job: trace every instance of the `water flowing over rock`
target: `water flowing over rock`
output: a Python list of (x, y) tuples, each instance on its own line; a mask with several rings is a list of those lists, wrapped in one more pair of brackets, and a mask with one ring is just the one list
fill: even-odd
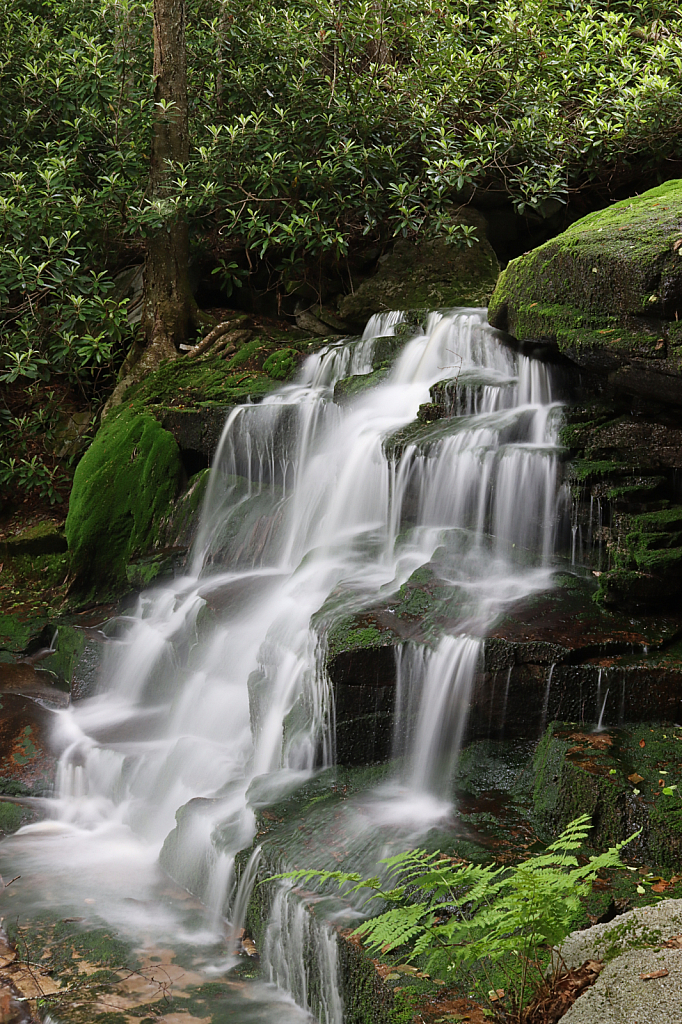
[[(561, 402), (556, 399), (552, 367), (515, 353), (489, 325), (481, 308), (431, 314), (423, 327), (397, 338), (401, 315), (373, 316), (363, 338), (326, 346), (305, 360), (294, 383), (229, 412), (215, 458), (187, 573), (141, 596), (134, 611), (118, 623), (117, 642), (106, 645), (98, 691), (57, 715), (61, 760), (51, 820), (24, 829), (7, 845), (39, 871), (46, 858), (58, 878), (73, 870), (67, 888), (82, 898), (102, 870), (112, 872), (98, 890), (98, 914), (119, 923), (125, 915), (120, 896), (132, 871), (139, 900), (158, 884), (156, 861), (208, 906), (210, 934), (240, 927), (259, 859), (243, 864), (239, 854), (253, 843), (257, 809), (286, 797), (336, 759), (335, 692), (325, 665), (336, 627), (380, 598), (391, 604), (414, 573), (428, 565), (458, 602), (447, 629), (435, 628), (401, 650), (392, 740), (396, 772), (364, 796), (374, 828), (358, 827), (366, 857), (377, 857), (397, 823), (413, 837), (451, 815), (451, 783), (485, 637), (507, 608), (550, 587), (554, 541), (568, 506), (561, 476)], [(286, 889), (274, 898), (264, 954), (272, 979), (331, 1024), (341, 1024), (334, 930), (311, 922)], [(371, 373), (379, 347), (395, 342), (395, 361), (388, 375), (347, 405), (332, 401), (338, 380)], [(410, 436), (433, 385), (445, 380), (455, 395), (446, 427)], [(139, 911), (146, 927), (152, 927), (155, 913)]]

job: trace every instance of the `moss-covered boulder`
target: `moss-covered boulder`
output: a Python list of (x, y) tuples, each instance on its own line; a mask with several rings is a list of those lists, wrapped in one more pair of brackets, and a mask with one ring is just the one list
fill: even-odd
[(389, 255), (383, 258), (375, 275), (362, 283), (353, 294), (347, 295), (340, 302), (339, 311), (344, 320), (360, 328), (374, 314), (394, 309), (434, 308), (464, 306), (477, 307), (486, 306), (494, 287), (499, 271), (497, 259), (485, 236), (484, 222), (472, 213), (462, 220), (466, 223), (473, 223), (477, 228), (478, 241), (459, 249), (442, 239), (399, 240)]
[(623, 391), (659, 401), (682, 404), (682, 324), (677, 321), (682, 309), (682, 180), (676, 180), (581, 219), (562, 234), (512, 262), (501, 275), (489, 305), (489, 322), (520, 340), (548, 340), (579, 365), (609, 374), (610, 384)]
[(124, 406), (110, 414), (76, 469), (65, 528), (70, 552), (70, 567), (77, 589), (85, 591), (96, 588), (100, 594), (125, 582), (127, 565), (136, 554), (148, 548), (178, 493), (182, 478), (182, 465), (178, 445), (170, 433), (164, 430), (154, 417)]

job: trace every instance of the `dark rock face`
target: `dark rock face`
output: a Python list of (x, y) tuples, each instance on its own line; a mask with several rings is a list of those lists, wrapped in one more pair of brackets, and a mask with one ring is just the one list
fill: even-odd
[(460, 248), (447, 244), (443, 239), (399, 240), (390, 254), (383, 258), (375, 275), (363, 282), (354, 294), (346, 295), (339, 304), (339, 313), (343, 319), (358, 327), (363, 327), (371, 315), (388, 310), (464, 306), (486, 306), (499, 272), (498, 260), (485, 236), (485, 223), (482, 217), (471, 211), (462, 216), (462, 221), (477, 227), (478, 241), (471, 246)]
[(194, 409), (186, 410), (165, 410), (160, 420), (162, 427), (174, 437), (179, 447), (183, 466), (188, 478), (201, 470), (209, 467), (217, 448), (230, 406), (215, 405), (201, 410)]
[[(469, 703), (466, 739), (537, 739), (551, 720), (580, 722), (582, 728), (595, 728), (601, 716), (605, 725), (678, 720), (682, 685), (682, 653), (678, 639), (682, 630), (677, 614), (625, 613), (607, 609), (594, 600), (600, 583), (588, 576), (562, 572), (554, 576), (554, 588), (518, 604), (503, 617), (485, 641), (482, 660)], [(351, 766), (380, 762), (390, 757), (394, 725), (397, 652), (406, 641), (426, 645), (442, 632), (455, 629), (465, 607), (462, 596), (441, 581), (436, 564), (419, 569), (390, 601), (336, 624), (328, 635), (328, 672), (335, 692), (338, 763)]]

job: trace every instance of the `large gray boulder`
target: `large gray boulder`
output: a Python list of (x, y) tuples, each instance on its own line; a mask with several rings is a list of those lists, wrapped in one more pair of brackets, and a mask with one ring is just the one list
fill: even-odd
[[(663, 944), (682, 934), (682, 900), (665, 900), (657, 905), (633, 910), (610, 922), (572, 933), (566, 940), (562, 948), (563, 959), (569, 969), (577, 968), (586, 960), (608, 960), (595, 985), (586, 990), (562, 1018), (562, 1024), (682, 1024), (682, 948), (666, 948)], [(641, 978), (664, 971), (668, 973), (661, 977)]]

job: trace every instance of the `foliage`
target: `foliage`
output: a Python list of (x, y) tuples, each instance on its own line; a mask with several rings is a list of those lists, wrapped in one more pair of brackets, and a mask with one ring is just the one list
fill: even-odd
[[(681, 40), (679, 10), (675, 4), (597, 2), (591, 5), (543, 0), (494, 4), (456, 0), (354, 0), (341, 8), (331, 0), (272, 3), (268, 0), (243, 0), (214, 9), (205, 5), (208, 36), (193, 35), (195, 155), (182, 188), (186, 202), (259, 257), (274, 248), (288, 254), (279, 269), (295, 279), (304, 253), (345, 254), (352, 237), (384, 230), (400, 235), (426, 228), (445, 234), (459, 230), (452, 222), (452, 204), (469, 197), (473, 186), (512, 196), (519, 210), (531, 209), (545, 213), (586, 183), (601, 181), (634, 160), (653, 163), (679, 152)], [(202, 102), (196, 89), (199, 78), (207, 91)], [(214, 75), (204, 73), (209, 53)]]
[[(133, 2), (93, 4), (4, 0), (0, 5), (0, 268), (0, 341), (3, 347), (0, 379), (10, 383), (21, 378), (49, 380), (52, 373), (63, 373), (88, 396), (108, 385), (130, 339), (125, 300), (117, 296), (106, 254), (114, 239), (119, 243), (127, 230), (127, 208), (142, 192), (146, 178), (146, 144), (150, 63), (148, 39), (151, 31), (147, 7)], [(115, 263), (125, 265), (125, 254), (119, 250)]]
[[(341, 277), (355, 248), (418, 232), (440, 235), (456, 245), (471, 245), (474, 228), (457, 222), (458, 207), (482, 189), (513, 200), (519, 210), (547, 216), (577, 191), (640, 178), (681, 154), (682, 20), (674, 0), (506, 1), (492, 6), (481, 0), (349, 0), (341, 7), (333, 0), (201, 0), (188, 6), (187, 56), (190, 108), (190, 156), (187, 165), (173, 168), (172, 185), (162, 199), (147, 194), (153, 109), (152, 0), (0, 0), (0, 384), (17, 387), (62, 376), (88, 406), (96, 406), (109, 394), (133, 337), (123, 273), (143, 262), (146, 234), (180, 213), (189, 219), (193, 262), (214, 275), (226, 298), (237, 297), (248, 278), (283, 297), (306, 283), (315, 289), (331, 266)], [(17, 491), (52, 488), (50, 460), (32, 463), (33, 453), (2, 453), (2, 479)]]
[(531, 982), (542, 983), (550, 949), (558, 949), (580, 914), (580, 898), (586, 896), (600, 871), (620, 865), (619, 851), (635, 836), (580, 865), (576, 856), (591, 827), (588, 814), (575, 819), (545, 851), (511, 867), (458, 863), (440, 854), (417, 849), (385, 859), (384, 878), (362, 879), (359, 874), (334, 871), (297, 870), (276, 877), (300, 881), (335, 882), (350, 895), (373, 889), (369, 900), (381, 899), (389, 908), (362, 923), (354, 932), (363, 938), (371, 950), (387, 954), (404, 946), (411, 947), (407, 960), (425, 955), (429, 970), (440, 973), (479, 964), (497, 965), (507, 973), (517, 1017), (521, 1021)]
[[(36, 491), (40, 498), (48, 500), (52, 504), (63, 501), (58, 489), (64, 478), (64, 470), (58, 466), (52, 451), (59, 427), (59, 401), (52, 390), (43, 396), (43, 402), (36, 407), (29, 405), (28, 411), (20, 415), (13, 415), (8, 407), (0, 408), (0, 492), (5, 496), (13, 491), (24, 496)], [(25, 400), (29, 403), (37, 399), (37, 380), (24, 389)]]
[(145, 234), (182, 209), (190, 219), (196, 258), (207, 252), (228, 296), (262, 264), (278, 288), (295, 288), (315, 261), (342, 259), (357, 239), (429, 231), (469, 245), (473, 228), (456, 223), (454, 213), (475, 187), (512, 197), (518, 208), (547, 213), (576, 189), (601, 184), (636, 162), (639, 172), (680, 154), (682, 41), (678, 6), (668, 0), (597, 0), (592, 5), (552, 0), (507, 0), (492, 7), (482, 0), (353, 0), (339, 8), (335, 0), (204, 0), (189, 6), (188, 45), (191, 156), (187, 166), (177, 168), (171, 193), (159, 200), (147, 196), (148, 160), (153, 103), (151, 69), (151, 3), (143, 0), (0, 0), (0, 330), (5, 374), (15, 379), (64, 371), (86, 392), (108, 387), (131, 339), (124, 297), (115, 289), (114, 274), (143, 259)]

